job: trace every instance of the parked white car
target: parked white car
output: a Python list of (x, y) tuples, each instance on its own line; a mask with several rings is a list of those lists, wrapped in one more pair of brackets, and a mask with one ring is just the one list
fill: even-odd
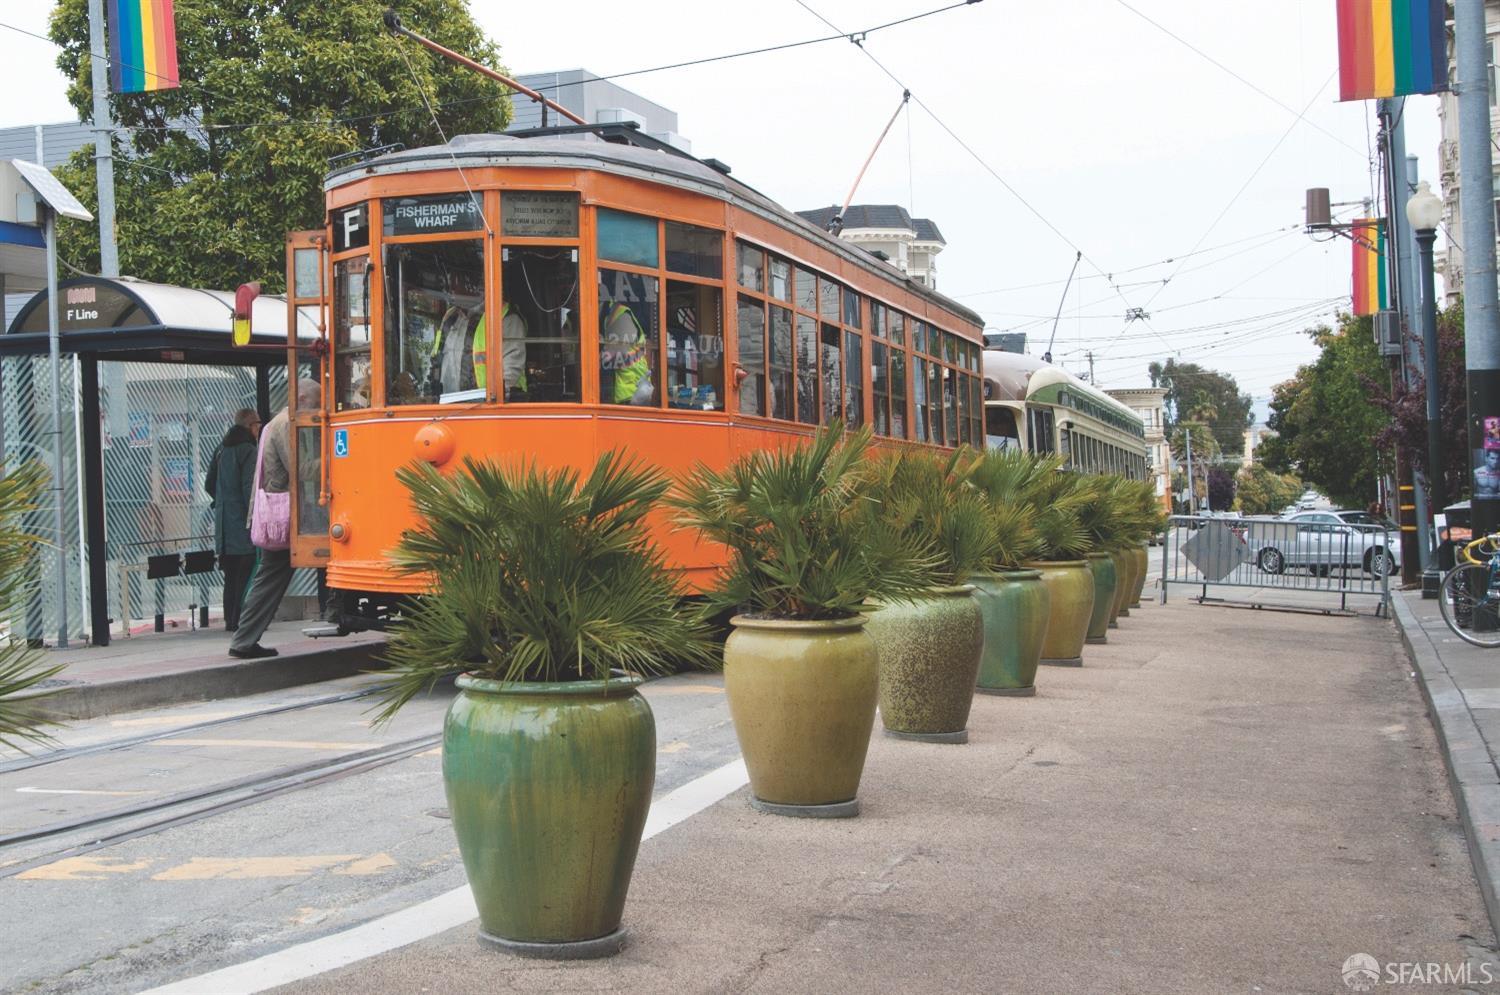
[(1283, 519), (1250, 521), (1247, 538), (1257, 565), (1265, 573), (1279, 574), (1290, 568), (1307, 568), (1315, 573), (1338, 568), (1353, 568), (1377, 575), (1379, 570), (1392, 575), (1399, 569), (1399, 531), (1390, 523), (1362, 511), (1301, 511)]

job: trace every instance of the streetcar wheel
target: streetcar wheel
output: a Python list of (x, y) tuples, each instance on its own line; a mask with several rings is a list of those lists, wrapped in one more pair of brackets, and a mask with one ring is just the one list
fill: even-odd
[(1443, 619), (1454, 634), (1470, 644), (1486, 648), (1500, 647), (1500, 592), (1492, 592), (1489, 587), (1489, 568), (1487, 564), (1466, 564), (1451, 570), (1443, 579), (1439, 601)]
[(1272, 574), (1281, 574), (1285, 568), (1285, 558), (1283, 553), (1274, 547), (1265, 547), (1257, 554), (1257, 564), (1262, 571)]

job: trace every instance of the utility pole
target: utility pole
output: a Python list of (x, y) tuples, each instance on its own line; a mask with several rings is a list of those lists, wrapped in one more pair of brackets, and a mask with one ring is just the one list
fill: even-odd
[[(1460, 208), (1464, 244), (1465, 350), (1468, 396), (1467, 428), (1470, 465), (1483, 465), (1486, 420), (1500, 418), (1500, 302), (1497, 303), (1494, 200), (1488, 82), (1489, 60), (1485, 0), (1455, 0), (1455, 43), (1458, 80), (1460, 155)], [(1500, 524), (1500, 497), (1473, 495), (1471, 521), (1475, 536), (1493, 533)]]
[(114, 278), (120, 275), (115, 233), (114, 176), (111, 145), (113, 124), (108, 101), (109, 93), (108, 51), (105, 40), (105, 20), (102, 0), (89, 0), (89, 26), (92, 76), (93, 127), (95, 142), (95, 158), (98, 193), (98, 222), (100, 238), (100, 274), (107, 278)]
[(1193, 471), (1191, 445), (1191, 434), (1190, 427), (1185, 427), (1184, 432), (1186, 459), (1189, 507), (1189, 516), (1196, 515), (1195, 486)]
[(1092, 385), (1097, 386), (1095, 378), (1094, 361), (1094, 355), (1091, 350), (1086, 353), (1089, 369), (1089, 375), (1088, 382)]

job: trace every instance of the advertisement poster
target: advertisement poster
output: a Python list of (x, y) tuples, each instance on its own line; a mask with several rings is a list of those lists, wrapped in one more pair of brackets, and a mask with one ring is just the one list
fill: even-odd
[(192, 497), (192, 467), (189, 457), (168, 457), (162, 461), (162, 482), (163, 496), (171, 498)]

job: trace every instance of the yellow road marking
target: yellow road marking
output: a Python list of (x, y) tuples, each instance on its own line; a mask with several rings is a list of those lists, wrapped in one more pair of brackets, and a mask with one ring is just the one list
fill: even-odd
[(658, 748), (658, 752), (662, 754), (674, 754), (690, 748), (688, 743), (680, 741), (674, 741)]
[(442, 747), (436, 747), (415, 755), (418, 757), (440, 756), (442, 753)]
[(130, 862), (118, 858), (86, 856), (79, 856), (65, 859), (17, 874), (17, 880), (100, 880), (111, 874), (125, 874), (144, 869), (150, 864), (149, 860)]
[(122, 719), (112, 720), (110, 724), (114, 727), (139, 727), (166, 726), (221, 719), (246, 714), (246, 712), (225, 711), (219, 712), (195, 713), (191, 715), (162, 716), (131, 719)]
[(346, 867), (342, 867), (334, 870), (334, 874), (343, 875), (360, 876), (376, 874), (397, 866), (395, 861), (385, 853), (379, 853), (354, 862)]
[(331, 750), (367, 749), (380, 745), (376, 743), (305, 741), (246, 739), (217, 739), (171, 738), (152, 742), (146, 745), (162, 747), (181, 746), (199, 746), (280, 749)]
[(218, 858), (198, 857), (152, 876), (152, 880), (174, 881), (221, 879), (235, 880), (305, 876), (319, 870), (358, 860), (360, 856), (347, 854), (292, 857), (254, 857)]

